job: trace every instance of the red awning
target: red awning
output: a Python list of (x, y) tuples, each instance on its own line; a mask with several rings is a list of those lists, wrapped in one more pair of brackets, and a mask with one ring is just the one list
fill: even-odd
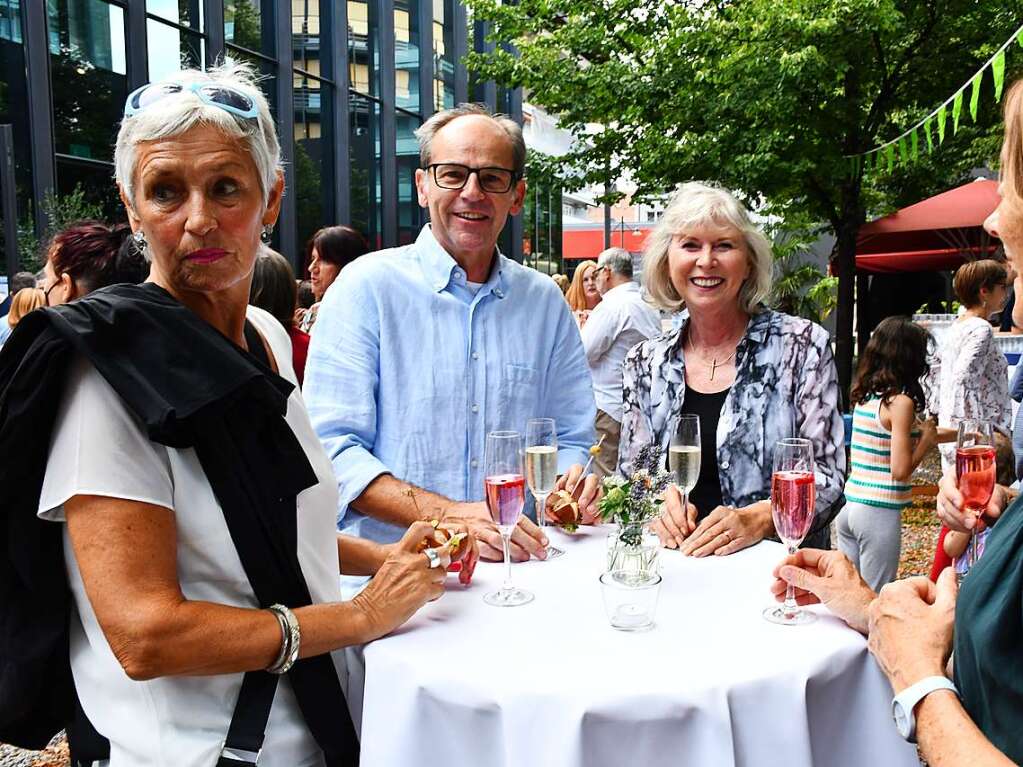
[[(604, 250), (604, 230), (602, 224), (596, 224), (591, 228), (575, 228), (563, 227), (563, 259), (570, 260), (596, 259), (600, 252)], [(652, 225), (618, 224), (613, 226), (611, 233), (611, 247), (622, 247), (633, 253), (642, 253), (648, 234), (652, 229)]]
[(909, 272), (954, 269), (968, 259), (987, 256), (997, 251), (998, 243), (983, 230), (982, 224), (998, 205), (997, 181), (976, 180), (913, 205), (867, 224), (861, 228), (857, 242), (856, 269), (872, 272)]

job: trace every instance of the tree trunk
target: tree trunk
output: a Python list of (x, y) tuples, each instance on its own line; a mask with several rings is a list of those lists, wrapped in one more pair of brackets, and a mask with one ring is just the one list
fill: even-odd
[(860, 196), (859, 185), (857, 181), (853, 186), (842, 190), (841, 218), (836, 229), (837, 242), (836, 246), (837, 254), (835, 270), (839, 280), (836, 314), (836, 363), (844, 411), (848, 411), (848, 398), (853, 372), (854, 341), (853, 334), (856, 241), (859, 228), (866, 219)]
[(869, 338), (869, 313), (868, 296), (870, 276), (865, 272), (856, 272), (856, 312), (857, 346), (858, 356), (862, 356)]

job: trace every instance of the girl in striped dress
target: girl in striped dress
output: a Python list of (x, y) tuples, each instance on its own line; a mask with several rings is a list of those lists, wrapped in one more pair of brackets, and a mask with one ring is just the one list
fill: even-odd
[(911, 501), (910, 477), (925, 455), (937, 442), (936, 422), (932, 417), (918, 422), (917, 415), (925, 410), (925, 397), (919, 380), (927, 371), (928, 332), (903, 317), (891, 317), (882, 321), (874, 331), (861, 359), (851, 398), (854, 408), (851, 447), (851, 470), (845, 486), (846, 504), (837, 518), (838, 546), (856, 566), (864, 580), (876, 591), (895, 578), (900, 557), (901, 539), (901, 512)]

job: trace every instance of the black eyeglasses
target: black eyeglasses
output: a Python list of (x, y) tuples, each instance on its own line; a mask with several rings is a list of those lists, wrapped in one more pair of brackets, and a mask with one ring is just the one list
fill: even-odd
[(519, 178), (519, 174), (513, 170), (497, 167), (489, 167), (475, 168), (459, 164), (449, 163), (435, 163), (427, 166), (425, 170), (431, 170), (435, 182), (440, 188), (452, 190), (460, 190), (464, 188), (472, 174), (476, 173), (481, 190), (486, 192), (497, 194), (507, 193)]

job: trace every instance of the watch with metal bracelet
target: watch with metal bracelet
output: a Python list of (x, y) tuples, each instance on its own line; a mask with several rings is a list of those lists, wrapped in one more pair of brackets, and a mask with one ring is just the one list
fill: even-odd
[(946, 676), (929, 676), (908, 687), (892, 699), (892, 711), (896, 726), (901, 736), (911, 743), (916, 743), (916, 720), (914, 710), (921, 700), (929, 694), (938, 690), (950, 690), (958, 696), (958, 691), (952, 682)]

